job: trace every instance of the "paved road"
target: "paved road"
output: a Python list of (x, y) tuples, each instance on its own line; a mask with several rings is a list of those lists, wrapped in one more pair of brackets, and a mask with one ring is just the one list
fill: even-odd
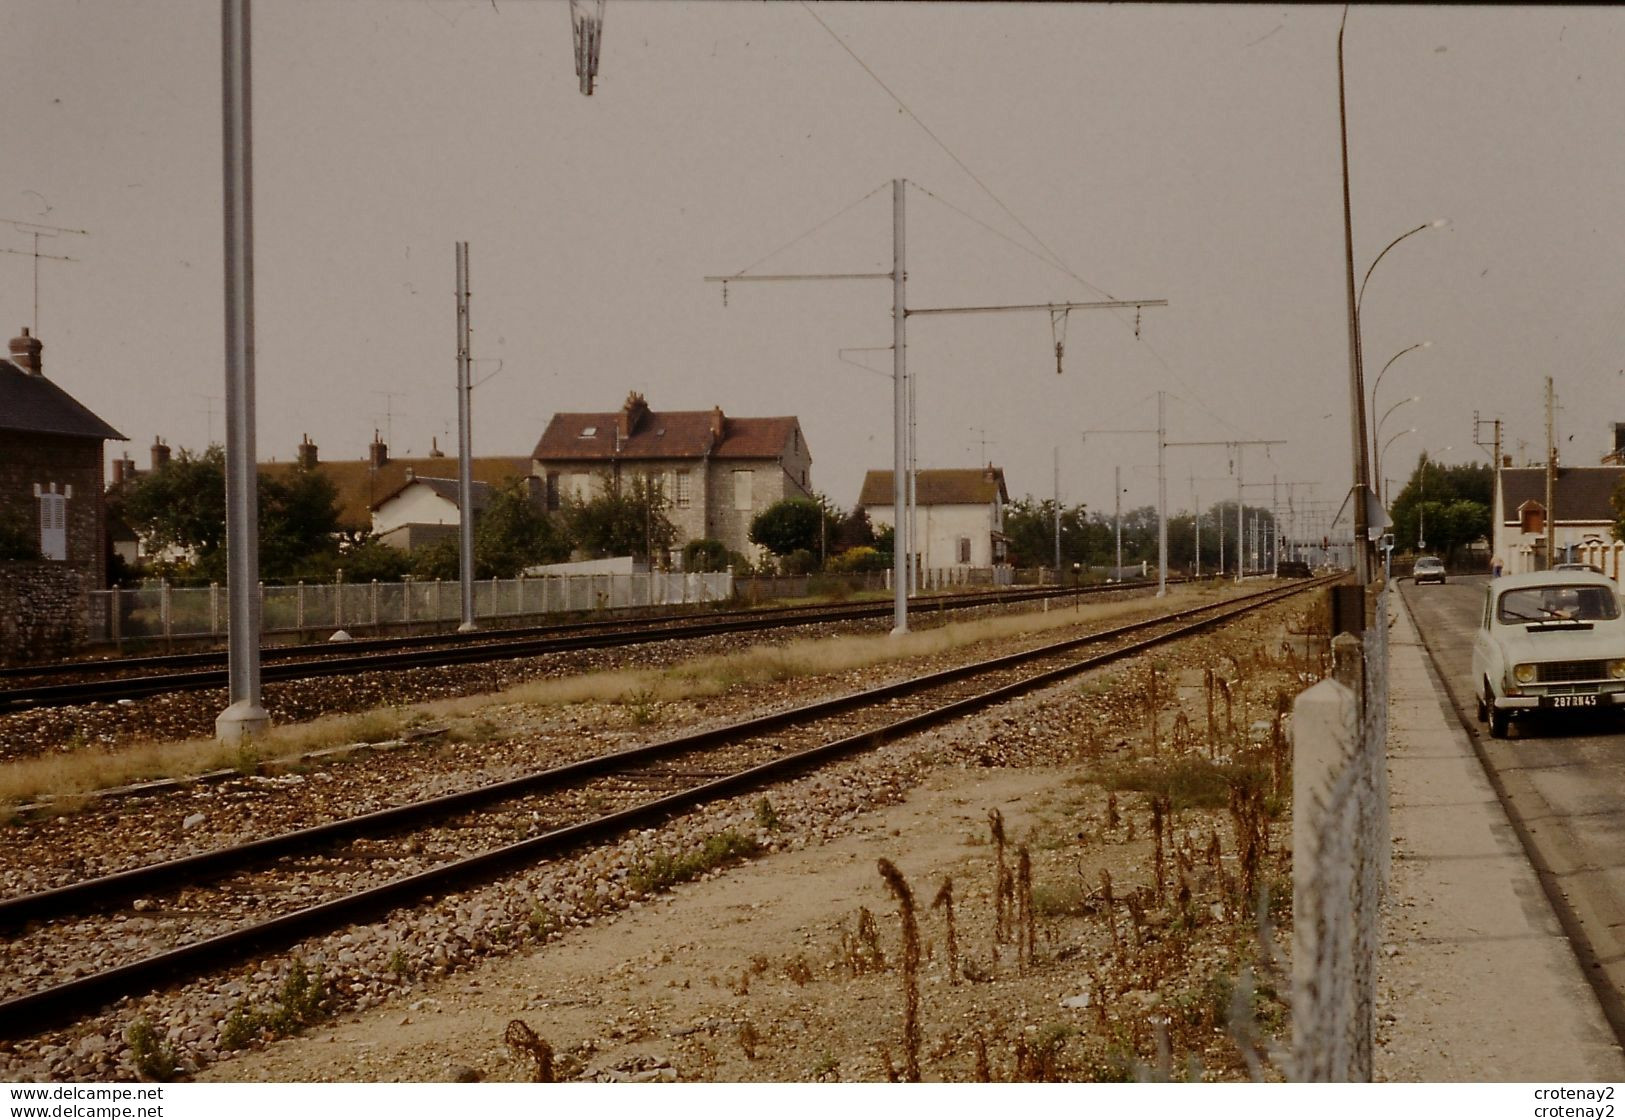
[(1520, 833), (1584, 967), (1592, 979), (1614, 1030), (1625, 1036), (1625, 716), (1614, 713), (1587, 713), (1561, 719), (1513, 724), (1509, 740), (1492, 740), (1475, 718), (1471, 666), (1472, 641), (1482, 608), (1485, 579), (1468, 577), (1422, 587), (1401, 583), (1401, 591), (1458, 715), (1475, 733), (1475, 746)]

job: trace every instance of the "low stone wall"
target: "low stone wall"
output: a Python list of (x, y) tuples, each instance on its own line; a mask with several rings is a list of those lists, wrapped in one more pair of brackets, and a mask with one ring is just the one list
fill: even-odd
[(47, 661), (71, 655), (83, 647), (88, 637), (88, 599), (83, 575), (58, 563), (0, 563), (0, 665)]

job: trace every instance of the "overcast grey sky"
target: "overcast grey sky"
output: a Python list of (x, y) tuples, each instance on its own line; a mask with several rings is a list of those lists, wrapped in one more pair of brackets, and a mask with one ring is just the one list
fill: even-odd
[[(1158, 390), (1167, 390), (1170, 440), (1286, 438), (1287, 446), (1247, 454), (1247, 481), (1318, 481), (1317, 498), (1337, 502), (1348, 485), (1349, 428), (1335, 53), (1340, 7), (608, 3), (598, 91), (582, 98), (572, 69), (567, 6), (550, 0), (260, 0), (253, 11), (259, 452), (286, 460), (306, 431), (327, 458), (361, 458), (376, 426), (399, 455), (455, 446), (454, 242), (471, 242), (478, 454), (527, 455), (553, 411), (612, 410), (635, 388), (659, 409), (799, 416), (814, 455), (813, 484), (846, 508), (866, 468), (891, 465), (890, 379), (841, 362), (837, 349), (890, 344), (890, 290), (880, 282), (733, 285), (724, 301), (706, 273), (888, 270), (891, 178), (906, 178), (910, 307), (1166, 297), (1171, 306), (1143, 314), (1074, 313), (1059, 377), (1047, 314), (916, 318), (908, 324), (922, 467), (972, 466), (982, 453), (1004, 467), (1013, 493), (1048, 495), (1058, 446), (1063, 500), (1110, 509), (1112, 466), (1122, 465), (1130, 506), (1155, 501), (1152, 437), (1080, 437), (1085, 428), (1153, 428)], [(1555, 376), (1567, 461), (1594, 462), (1625, 415), (1625, 67), (1625, 14), (1613, 8), (1353, 8), (1346, 50), (1358, 273), (1399, 233), (1438, 216), (1451, 222), (1400, 244), (1373, 273), (1364, 308), (1368, 379), (1404, 346), (1432, 340), (1391, 367), (1376, 411), (1418, 392), (1387, 421), (1389, 476), (1403, 478), (1423, 448), (1448, 461), (1489, 460), (1472, 447), (1472, 412), (1505, 419), (1509, 451), (1537, 455), (1543, 438), (1543, 377)], [(219, 11), (206, 0), (0, 0), (0, 217), (90, 231), (41, 240), (40, 274), (39, 320), (47, 374), (122, 431), (141, 464), (155, 434), (194, 449), (223, 437)], [(1234, 493), (1224, 451), (1170, 450), (1173, 506)], [(9, 335), (33, 319), (32, 260), (0, 254), (0, 325)], [(0, 248), (31, 251), (33, 238), (0, 222)]]

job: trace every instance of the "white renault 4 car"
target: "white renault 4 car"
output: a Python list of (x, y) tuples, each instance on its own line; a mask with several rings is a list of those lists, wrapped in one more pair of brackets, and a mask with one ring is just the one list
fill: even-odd
[(1625, 621), (1616, 583), (1600, 573), (1569, 570), (1521, 574), (1493, 580), (1488, 586), (1472, 658), (1479, 720), (1488, 720), (1491, 737), (1505, 738), (1513, 715), (1605, 708), (1625, 704)]

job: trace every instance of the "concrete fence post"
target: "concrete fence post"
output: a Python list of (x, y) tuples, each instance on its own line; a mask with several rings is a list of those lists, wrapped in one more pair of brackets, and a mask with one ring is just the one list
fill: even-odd
[(1361, 640), (1350, 633), (1344, 632), (1333, 638), (1331, 643), (1333, 664), (1332, 677), (1347, 688), (1356, 697), (1362, 696), (1364, 674), (1363, 649)]
[(1358, 959), (1368, 948), (1358, 930), (1362, 907), (1361, 861), (1358, 853), (1361, 807), (1354, 790), (1361, 736), (1357, 694), (1337, 679), (1326, 679), (1297, 696), (1293, 709), (1293, 890), (1294, 928), (1292, 957), (1293, 1079), (1308, 1082), (1370, 1081), (1373, 1020), (1369, 985), (1361, 982), (1370, 969)]

